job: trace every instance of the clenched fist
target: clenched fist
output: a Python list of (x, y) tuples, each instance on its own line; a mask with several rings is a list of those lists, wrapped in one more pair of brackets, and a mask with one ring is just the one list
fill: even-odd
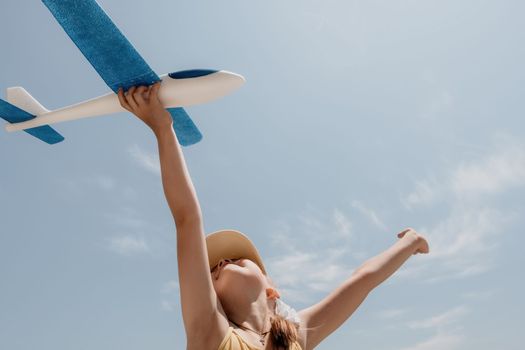
[(425, 254), (429, 253), (429, 246), (427, 241), (426, 238), (411, 228), (408, 228), (404, 230), (397, 234), (398, 238), (402, 239), (404, 237), (412, 237), (414, 240), (414, 244), (416, 249), (414, 253), (412, 254), (415, 254), (420, 253)]

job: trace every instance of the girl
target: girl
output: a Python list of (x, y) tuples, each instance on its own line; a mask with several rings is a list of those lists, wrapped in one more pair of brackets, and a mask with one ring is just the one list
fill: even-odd
[(152, 131), (157, 139), (164, 193), (176, 225), (177, 237), (177, 255), (183, 320), (186, 334), (188, 350), (258, 350), (263, 349), (308, 350), (313, 349), (347, 320), (371, 291), (391, 275), (411, 256), (418, 253), (429, 253), (429, 247), (425, 238), (409, 227), (396, 235), (400, 239), (384, 252), (368, 260), (352, 273), (346, 281), (318, 303), (298, 312), (292, 309), (280, 300), (280, 296), (269, 276), (253, 243), (242, 232), (231, 230), (221, 230), (205, 236), (200, 206), (175, 133), (171, 116), (159, 101), (158, 92), (161, 82), (148, 86), (132, 87), (125, 94), (120, 88), (118, 95), (121, 105), (142, 120)]

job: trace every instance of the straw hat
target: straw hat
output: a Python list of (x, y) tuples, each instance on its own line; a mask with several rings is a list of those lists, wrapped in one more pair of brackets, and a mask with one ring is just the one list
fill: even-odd
[(222, 230), (211, 233), (206, 236), (206, 242), (210, 269), (217, 265), (221, 259), (230, 259), (243, 258), (248, 259), (257, 264), (262, 271), (264, 275), (267, 275), (263, 262), (255, 246), (252, 242), (246, 235), (239, 231), (226, 229), (228, 230)]

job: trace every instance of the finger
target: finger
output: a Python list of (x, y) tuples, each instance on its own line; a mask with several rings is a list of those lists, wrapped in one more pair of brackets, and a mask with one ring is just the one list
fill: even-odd
[(143, 94), (145, 94), (145, 98), (148, 103), (151, 95), (152, 86), (154, 85), (150, 85), (149, 87), (148, 85), (146, 92)]
[(399, 235), (396, 235), (400, 238), (402, 238), (408, 231), (412, 230), (412, 228), (408, 228), (404, 230), (397, 234)]
[(138, 108), (137, 104), (134, 98), (134, 93), (136, 89), (136, 86), (132, 86), (127, 92), (126, 96), (126, 100), (128, 103), (132, 108), (134, 110)]
[(150, 98), (157, 99), (158, 99), (158, 92), (160, 88), (161, 84), (161, 82), (159, 81), (152, 86), (150, 94)]
[(127, 102), (124, 95), (123, 89), (120, 87), (117, 94), (119, 101), (122, 107), (126, 109), (127, 110), (131, 110), (131, 108)]
[(137, 88), (138, 89), (134, 92), (133, 96), (138, 105), (139, 106), (143, 105), (145, 101), (144, 100), (143, 92), (148, 88), (145, 86), (141, 86)]

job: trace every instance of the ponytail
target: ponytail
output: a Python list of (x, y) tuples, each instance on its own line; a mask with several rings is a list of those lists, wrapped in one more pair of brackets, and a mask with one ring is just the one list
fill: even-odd
[(274, 350), (287, 350), (291, 349), (291, 345), (298, 340), (298, 326), (280, 315), (275, 315), (270, 318), (271, 322), (270, 336), (269, 337)]
[(300, 322), (298, 315), (293, 309), (280, 300), (280, 295), (275, 289), (270, 288), (266, 290), (268, 298), (275, 300), (276, 304), (275, 313), (270, 319), (271, 327), (269, 336), (271, 345), (274, 350), (287, 350), (291, 349), (292, 344), (298, 340), (298, 330)]

